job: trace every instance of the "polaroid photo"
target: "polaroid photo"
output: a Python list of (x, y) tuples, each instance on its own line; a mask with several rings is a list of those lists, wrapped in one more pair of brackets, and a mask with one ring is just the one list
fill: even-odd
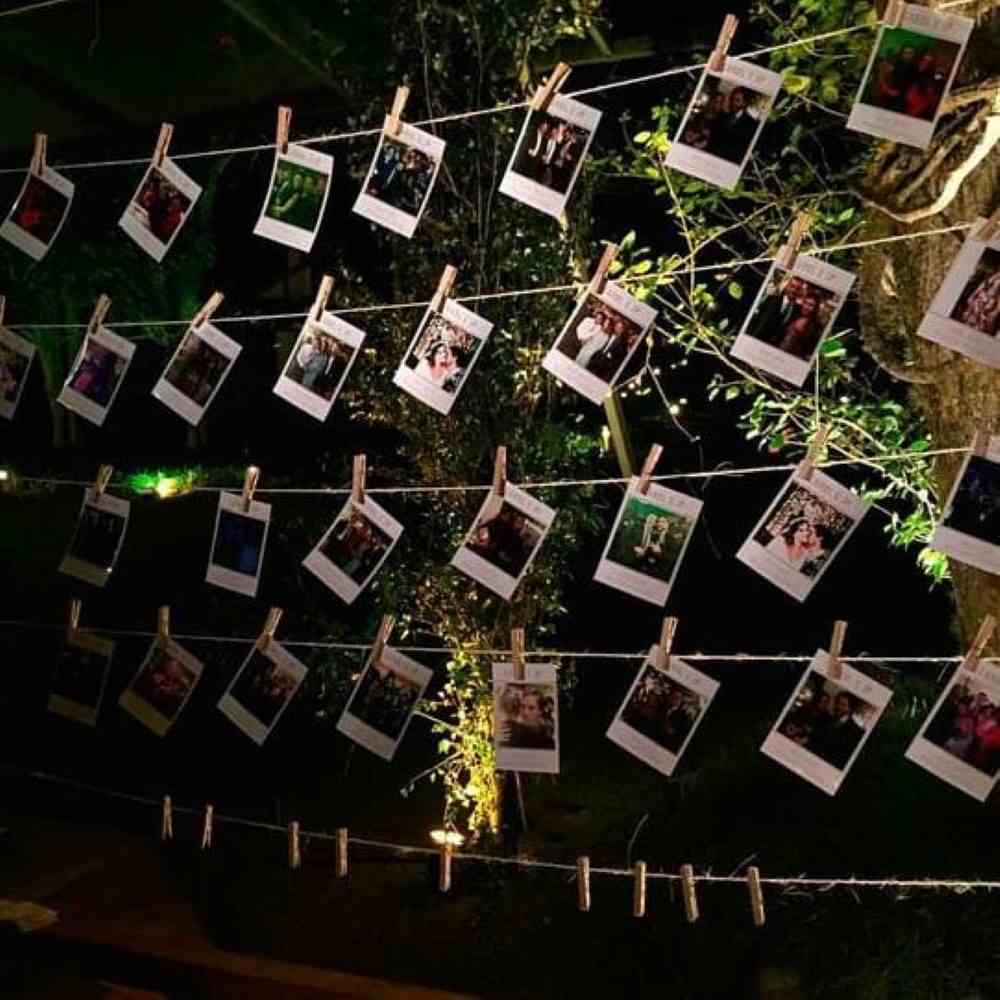
[(320, 323), (308, 317), (303, 325), (283, 371), (273, 391), (277, 395), (321, 421), (326, 420), (358, 355), (366, 335), (363, 331), (329, 313), (324, 313)]
[(794, 473), (736, 555), (738, 559), (800, 602), (805, 600), (867, 511), (867, 505), (852, 492), (818, 470), (814, 470), (808, 481)]
[(413, 236), (430, 196), (444, 155), (445, 142), (428, 132), (401, 121), (399, 135), (392, 136), (383, 131), (378, 148), (353, 210), (357, 213), (407, 238)]
[(241, 346), (208, 321), (197, 327), (189, 327), (166, 368), (152, 391), (153, 395), (194, 427), (199, 424), (241, 351)]
[(0, 326), (0, 416), (12, 420), (26, 383), (30, 366), (36, 350), (35, 346), (17, 334)]
[(349, 498), (333, 523), (316, 546), (303, 561), (303, 565), (315, 575), (330, 589), (348, 604), (352, 603), (374, 577), (391, 552), (403, 531), (403, 526), (368, 495), (360, 505)]
[(104, 492), (97, 494), (95, 489), (87, 489), (85, 493), (80, 514), (74, 535), (59, 567), (59, 571), (96, 586), (104, 587), (115, 568), (127, 528), (130, 512), (130, 502)]
[(157, 262), (161, 262), (186, 221), (194, 205), (202, 193), (202, 189), (169, 158), (165, 158), (161, 166), (151, 165), (119, 222), (120, 227), (145, 251)]
[(512, 662), (493, 663), (494, 721), (494, 739), (496, 758), (496, 769), (540, 773), (560, 773), (557, 669), (555, 664), (525, 664), (525, 680), (516, 680)]
[(516, 486), (507, 483), (503, 497), (491, 492), (483, 504), (470, 531), (450, 564), (508, 601), (538, 553), (557, 512)]
[(56, 666), (48, 702), (48, 709), (57, 714), (90, 725), (95, 725), (109, 674), (114, 643), (86, 633), (75, 631), (67, 637)]
[(545, 112), (530, 109), (526, 117), (513, 155), (500, 186), (501, 192), (533, 208), (557, 218), (563, 213), (601, 117), (601, 112), (568, 97), (556, 94)]
[(814, 363), (822, 342), (832, 327), (855, 280), (855, 275), (822, 261), (811, 255), (798, 254), (791, 271), (774, 263), (730, 352), (734, 356), (797, 386), (803, 385)]
[(819, 649), (761, 747), (763, 753), (830, 795), (835, 795), (882, 714), (892, 695), (892, 691), (842, 662), (840, 679), (828, 678), (828, 653)]
[(448, 415), (492, 330), (494, 325), (458, 303), (448, 298), (441, 312), (428, 309), (393, 378), (394, 384), (442, 414)]
[(645, 494), (638, 492), (638, 477), (632, 477), (594, 577), (598, 581), (658, 606), (665, 605), (678, 570), (701, 512), (702, 501), (651, 482)]
[(701, 180), (728, 190), (734, 189), (739, 182), (782, 85), (782, 76), (745, 60), (727, 57), (721, 73), (705, 70), (665, 160), (666, 165)]
[(543, 368), (598, 406), (604, 402), (656, 317), (656, 310), (629, 295), (615, 283), (609, 281), (600, 296), (587, 291), (578, 303), (569, 320), (543, 360)]
[(40, 174), (29, 171), (15, 204), (0, 228), (0, 236), (37, 261), (44, 257), (57, 237), (69, 212), (76, 185), (48, 166), (44, 166)]
[(135, 352), (135, 344), (115, 334), (102, 325), (96, 332), (86, 334), (58, 399), (62, 405), (97, 425), (102, 426), (122, 384)]
[(974, 236), (985, 220), (977, 219), (917, 331), (919, 336), (956, 351), (973, 360), (1000, 370), (1000, 236), (987, 243)]
[(958, 473), (944, 508), (942, 520), (936, 526), (929, 543), (930, 548), (939, 550), (958, 561), (992, 574), (1000, 574), (1000, 437), (991, 437), (985, 456), (967, 455)]
[(995, 664), (980, 662), (972, 673), (961, 665), (955, 672), (904, 755), (945, 782), (983, 802), (989, 797), (1000, 775), (1000, 671)]
[(295, 657), (276, 641), (270, 640), (262, 650), (256, 644), (218, 703), (219, 708), (239, 729), (261, 746), (274, 728), (307, 674), (307, 668)]
[(899, 28), (883, 26), (880, 30), (847, 125), (849, 129), (924, 149), (930, 145), (941, 110), (942, 102), (950, 89), (975, 21), (966, 17), (934, 11), (927, 7), (907, 3)]
[(221, 492), (212, 546), (206, 577), (207, 582), (250, 597), (256, 597), (267, 538), (272, 505), (251, 500), (249, 511), (245, 510), (242, 495)]
[(286, 154), (276, 153), (269, 192), (254, 230), (255, 234), (275, 241), (307, 253), (311, 250), (325, 210), (331, 184), (333, 157), (300, 145), (290, 144)]
[(658, 648), (654, 646), (634, 680), (606, 734), (609, 739), (664, 775), (671, 775), (717, 692), (720, 684), (675, 656), (671, 656), (668, 672), (654, 666)]
[(404, 736), (418, 702), (423, 696), (433, 674), (431, 670), (387, 645), (379, 663), (368, 662), (354, 689), (337, 725), (337, 730), (385, 760), (391, 760)]
[(134, 678), (119, 698), (119, 706), (161, 737), (171, 728), (192, 694), (202, 674), (203, 663), (169, 638), (164, 642), (158, 639), (154, 641)]

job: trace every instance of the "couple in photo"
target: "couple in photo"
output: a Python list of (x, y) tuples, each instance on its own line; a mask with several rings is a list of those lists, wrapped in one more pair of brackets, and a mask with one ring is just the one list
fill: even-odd
[(622, 720), (639, 733), (675, 754), (679, 752), (697, 720), (700, 709), (699, 699), (696, 695), (677, 684), (671, 682), (662, 672), (648, 665), (622, 714)]
[(569, 329), (560, 340), (557, 349), (577, 364), (603, 381), (610, 383), (635, 346), (641, 334), (641, 328), (598, 299), (591, 297), (587, 302), (575, 327)]
[(345, 367), (352, 355), (353, 349), (332, 336), (313, 329), (303, 335), (287, 366), (285, 376), (328, 401), (335, 391)]
[(148, 665), (136, 679), (133, 684), (134, 692), (166, 718), (172, 719), (179, 710), (195, 680), (195, 675), (186, 666), (163, 649), (157, 649)]
[(952, 318), (965, 325), (990, 336), (996, 336), (1000, 331), (1000, 252), (988, 248), (984, 252), (975, 273), (968, 283), (964, 292), (952, 313)]
[(316, 228), (320, 211), (325, 197), (328, 178), (322, 173), (287, 162), (279, 162), (270, 198), (265, 213), (268, 217), (292, 226), (310, 231)]
[(986, 692), (971, 693), (967, 683), (954, 685), (924, 733), (924, 738), (942, 748), (947, 752), (992, 777), (1000, 766), (1000, 707), (995, 706)]
[(367, 578), (382, 557), (390, 541), (389, 537), (357, 510), (352, 509), (348, 515), (337, 521), (321, 550), (322, 554), (354, 581), (359, 583)]
[(435, 161), (418, 149), (394, 141), (386, 136), (383, 140), (381, 148), (365, 193), (411, 215), (418, 215), (427, 193), (435, 170)]
[(487, 516), (475, 527), (467, 544), (469, 550), (513, 576), (518, 577), (531, 555), (541, 536), (541, 530), (522, 513), (507, 503), (503, 503), (498, 513), (492, 517)]
[(577, 163), (585, 144), (586, 132), (564, 121), (541, 112), (534, 112), (526, 129), (516, 168), (517, 172), (549, 188), (562, 193), (566, 191), (574, 175)]
[(415, 375), (446, 392), (457, 392), (464, 377), (469, 359), (474, 351), (475, 337), (452, 324), (439, 315), (434, 315), (428, 321), (424, 334), (407, 360)]
[(765, 97), (745, 87), (727, 85), (719, 77), (707, 76), (702, 90), (679, 141), (683, 144), (740, 165), (749, 151), (761, 123), (753, 105), (758, 101)]
[(89, 338), (78, 366), (69, 383), (69, 388), (102, 407), (107, 405), (126, 367), (125, 359)]
[(830, 556), (838, 540), (829, 527), (819, 522), (814, 522), (804, 516), (799, 516), (764, 529), (770, 539), (763, 544), (765, 549), (807, 577), (816, 576), (822, 566)]
[(845, 768), (865, 733), (865, 728), (854, 718), (862, 704), (852, 693), (837, 689), (833, 691), (806, 686), (779, 729), (781, 734), (806, 749), (837, 769)]
[(169, 243), (172, 236), (183, 221), (191, 202), (169, 180), (156, 170), (152, 170), (145, 184), (132, 203), (132, 212), (161, 243)]
[(904, 37), (902, 46), (893, 36), (900, 33), (889, 30), (886, 34), (883, 50), (873, 68), (866, 103), (892, 112), (927, 121), (933, 120), (943, 95), (959, 47), (953, 43), (943, 42), (906, 31), (901, 32)]
[(68, 198), (60, 192), (33, 174), (29, 179), (13, 213), (12, 221), (36, 239), (47, 245), (53, 238), (59, 227), (68, 204)]
[(776, 271), (768, 288), (762, 297), (747, 328), (746, 334), (803, 360), (810, 359), (826, 327), (835, 298), (834, 293), (810, 283), (800, 277)]
[(198, 405), (205, 406), (213, 391), (225, 372), (230, 359), (210, 346), (193, 332), (189, 332), (184, 341), (177, 356), (164, 376), (167, 382)]
[(500, 695), (499, 704), (501, 718), (498, 722), (498, 739), (502, 745), (519, 749), (555, 749), (554, 699), (547, 686), (538, 685), (508, 684)]
[(251, 662), (243, 672), (231, 691), (231, 697), (263, 725), (268, 726), (274, 721), (278, 713), (294, 692), (296, 688), (296, 678), (258, 651)]

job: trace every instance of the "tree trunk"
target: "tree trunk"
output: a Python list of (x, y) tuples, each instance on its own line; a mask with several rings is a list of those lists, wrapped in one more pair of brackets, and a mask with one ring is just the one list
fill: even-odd
[[(862, 193), (870, 206), (864, 240), (967, 223), (1000, 207), (1000, 0), (981, 4), (980, 20), (952, 93), (930, 149), (922, 151), (887, 143), (876, 148)], [(1000, 373), (915, 336), (917, 329), (965, 237), (966, 231), (866, 248), (860, 263), (861, 334), (865, 348), (889, 373), (908, 382), (910, 399), (925, 421), (934, 448), (967, 447), (978, 429), (1000, 433)], [(987, 612), (1000, 618), (1000, 578), (951, 560), (959, 637), (967, 645)], [(939, 502), (945, 502), (964, 455), (958, 454), (937, 458), (935, 478)], [(997, 638), (991, 652), (1000, 650)]]

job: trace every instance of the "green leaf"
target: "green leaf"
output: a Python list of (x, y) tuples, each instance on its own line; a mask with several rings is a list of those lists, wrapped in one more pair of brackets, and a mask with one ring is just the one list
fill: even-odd
[(731, 400), (737, 398), (740, 394), (740, 386), (728, 386), (725, 392), (725, 400)]
[(730, 281), (727, 286), (727, 290), (732, 298), (739, 300), (743, 298), (743, 287), (741, 283), (737, 281)]
[(791, 94), (803, 94), (809, 89), (812, 83), (813, 78), (793, 73), (787, 73), (784, 77), (784, 86), (787, 92)]
[(639, 145), (643, 145), (647, 143), (651, 137), (652, 133), (649, 131), (643, 131), (635, 134), (633, 141)]

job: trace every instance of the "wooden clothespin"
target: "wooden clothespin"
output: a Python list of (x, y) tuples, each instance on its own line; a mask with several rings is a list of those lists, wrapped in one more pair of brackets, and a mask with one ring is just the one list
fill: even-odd
[(443, 893), (450, 890), (452, 882), (452, 848), (446, 837), (439, 847), (439, 891)]
[(989, 447), (991, 436), (989, 431), (980, 429), (975, 433), (970, 450), (972, 455), (979, 457), (985, 457)]
[(984, 618), (974, 639), (962, 663), (962, 667), (969, 672), (976, 672), (983, 651), (993, 636), (996, 626), (996, 620), (994, 616), (988, 614)]
[(847, 626), (847, 621), (837, 620), (834, 625), (828, 656), (828, 664), (827, 675), (829, 679), (838, 680), (842, 674), (842, 665), (840, 659), (843, 644)]
[(588, 856), (582, 856), (577, 859), (576, 877), (578, 894), (578, 907), (581, 912), (589, 912), (591, 907), (590, 868), (590, 860)]
[(212, 804), (207, 804), (205, 810), (201, 843), (202, 850), (206, 850), (212, 847), (213, 823), (213, 817), (214, 809)]
[(164, 796), (162, 807), (161, 840), (165, 841), (173, 839), (172, 808), (172, 801), (170, 796)]
[(327, 307), (333, 286), (333, 277), (330, 275), (324, 275), (321, 281), (316, 295), (311, 313), (311, 318), (318, 323), (322, 321), (323, 315)]
[(504, 497), (507, 480), (507, 447), (502, 445), (497, 447), (494, 465), (494, 471), (492, 487), (492, 492), (495, 496)]
[(4, 326), (3, 325), (5, 314), (6, 297), (4, 295), (0, 295), (0, 327)]
[(669, 671), (671, 649), (678, 622), (677, 617), (666, 617), (662, 625), (660, 641), (657, 648), (657, 661), (656, 666), (663, 671)]
[(524, 656), (525, 644), (525, 630), (522, 628), (514, 628), (511, 632), (511, 658), (515, 680), (521, 681), (525, 680), (525, 660)]
[(68, 635), (71, 639), (75, 635), (79, 627), (79, 622), (82, 606), (80, 599), (73, 598), (70, 602), (68, 620)]
[(224, 299), (223, 293), (216, 291), (209, 298), (206, 302), (191, 320), (191, 327), (197, 329), (212, 318)]
[(410, 92), (409, 88), (405, 86), (397, 87), (390, 113), (386, 118), (384, 129), (386, 133), (391, 136), (398, 136), (401, 130), (401, 117), (405, 108)]
[(154, 167), (161, 168), (168, 154), (169, 146), (174, 130), (174, 126), (169, 123), (162, 123), (152, 159)]
[(270, 608), (261, 633), (256, 643), (257, 650), (265, 650), (274, 637), (274, 634), (283, 615), (283, 609), (276, 607)]
[(431, 302), (431, 306), (432, 310), (439, 313), (443, 311), (447, 300), (450, 297), (458, 272), (456, 267), (450, 264), (445, 266), (438, 284), (436, 292)]
[(387, 643), (390, 637), (395, 621), (394, 616), (388, 615), (384, 615), (380, 624), (379, 629), (372, 647), (371, 661), (373, 665), (379, 665)]
[(249, 466), (246, 471), (242, 492), (242, 500), (245, 513), (250, 511), (254, 492), (258, 484), (260, 475), (260, 469), (256, 466)]
[(170, 610), (169, 606), (161, 606), (158, 610), (157, 633), (157, 639), (161, 645), (165, 645), (169, 639), (170, 627)]
[(747, 881), (750, 898), (754, 924), (759, 927), (765, 923), (765, 914), (762, 887), (759, 870), (756, 866), (750, 866), (747, 872)]
[(699, 916), (699, 909), (696, 891), (696, 885), (693, 868), (690, 864), (683, 864), (680, 868), (681, 885), (686, 917), (689, 922), (696, 922)]
[(288, 831), (288, 845), (289, 867), (293, 870), (300, 868), (301, 864), (300, 842), (299, 835), (299, 825), (298, 821), (293, 821), (289, 824)]
[(87, 331), (88, 335), (92, 335), (96, 334), (103, 324), (111, 304), (110, 298), (105, 294), (101, 294), (97, 301), (88, 325)]
[(650, 483), (650, 479), (663, 452), (663, 447), (657, 444), (652, 446), (642, 467), (636, 489), (639, 494), (645, 495), (648, 491)]
[(349, 839), (347, 828), (339, 828), (336, 830), (335, 853), (335, 869), (337, 877), (343, 878), (347, 877), (349, 869), (348, 854)]
[(1000, 207), (991, 216), (983, 220), (983, 221), (974, 234), (976, 239), (988, 243), (1000, 235)]
[(792, 224), (786, 241), (776, 257), (776, 264), (787, 271), (791, 271), (794, 267), (805, 235), (811, 224), (811, 216), (807, 213), (803, 212), (798, 214)]
[(807, 481), (811, 479), (815, 466), (821, 459), (832, 429), (827, 426), (820, 426), (810, 440), (806, 455), (799, 464), (797, 474), (799, 478)]
[(559, 91), (571, 72), (571, 68), (567, 63), (559, 62), (552, 71), (544, 84), (538, 87), (531, 102), (531, 109), (543, 112), (547, 110), (553, 98)]
[(292, 111), (290, 107), (286, 106), (279, 106), (277, 114), (276, 141), (276, 148), (281, 155), (287, 155), (288, 151), (291, 119), (292, 119)]
[(607, 274), (610, 267), (617, 255), (619, 248), (618, 244), (606, 244), (590, 283), (588, 290), (590, 294), (599, 295), (604, 292), (607, 280)]
[(646, 909), (646, 886), (647, 868), (646, 863), (642, 861), (638, 861), (634, 866), (633, 901), (633, 916), (637, 918), (645, 917)]
[(114, 469), (112, 465), (102, 465), (99, 468), (95, 483), (94, 490), (95, 497), (100, 497), (104, 493), (108, 486), (112, 477)]
[(30, 172), (39, 176), (43, 173), (46, 166), (47, 146), (47, 135), (42, 133), (35, 133), (33, 153), (30, 165)]
[(361, 507), (365, 501), (366, 467), (366, 456), (362, 454), (354, 456), (353, 462), (352, 481), (351, 498), (354, 504)]
[(725, 18), (715, 47), (709, 57), (706, 68), (713, 73), (722, 73), (725, 66), (725, 60), (739, 24), (739, 20), (735, 15), (727, 14)]
[(883, 23), (885, 27), (894, 28), (900, 28), (906, 5), (904, 0), (888, 0), (883, 17)]

